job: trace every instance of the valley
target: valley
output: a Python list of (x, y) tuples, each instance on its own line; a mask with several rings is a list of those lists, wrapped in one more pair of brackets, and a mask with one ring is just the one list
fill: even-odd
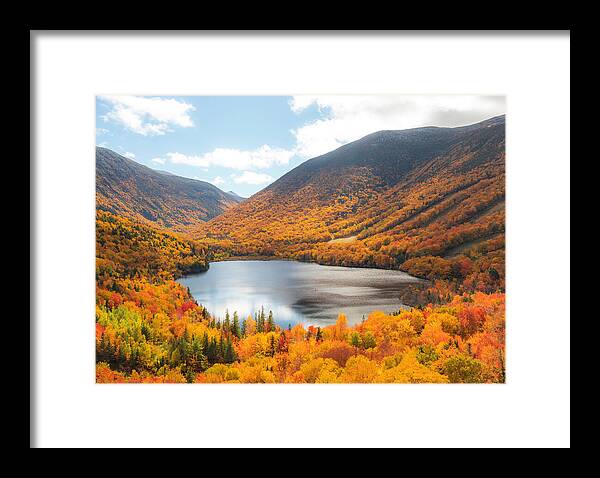
[[(477, 290), (491, 292), (504, 287), (502, 272), (500, 278), (484, 277), (480, 272), (491, 262), (498, 271), (503, 271), (504, 241), (504, 117), (497, 117), (479, 124), (461, 128), (425, 128), (407, 131), (375, 133), (321, 157), (307, 161), (241, 204), (198, 226), (193, 236), (210, 246), (215, 256), (276, 256), (333, 265), (374, 267), (403, 270), (423, 278), (449, 280), (448, 269), (461, 270), (455, 284), (458, 291), (465, 280)], [(470, 242), (476, 247), (464, 248), (464, 255), (470, 264), (467, 271), (465, 260), (453, 258), (452, 252)]]
[(153, 170), (104, 148), (97, 148), (96, 285), (97, 382), (391, 383), (504, 382), (505, 200), (505, 121), (502, 115), (470, 126), (451, 128), (428, 127), (397, 131), (380, 131), (305, 162), (247, 199), (207, 183)]

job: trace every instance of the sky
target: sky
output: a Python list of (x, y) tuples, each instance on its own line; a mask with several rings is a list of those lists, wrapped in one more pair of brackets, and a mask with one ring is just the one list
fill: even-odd
[(463, 126), (505, 113), (505, 98), (501, 96), (451, 95), (387, 95), (365, 96), (360, 95), (298, 96), (154, 96), (105, 95), (96, 97), (96, 143), (151, 168), (211, 183), (225, 191), (233, 191), (243, 197), (251, 196), (306, 160), (318, 156), (373, 132), (386, 129), (403, 129), (426, 126)]

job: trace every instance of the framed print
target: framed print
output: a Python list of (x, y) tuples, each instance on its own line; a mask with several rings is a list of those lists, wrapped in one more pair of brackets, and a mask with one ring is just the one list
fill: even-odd
[(31, 31), (32, 279), (31, 342), (31, 447), (436, 447), (570, 447), (570, 32), (268, 32), (141, 31), (87, 32)]

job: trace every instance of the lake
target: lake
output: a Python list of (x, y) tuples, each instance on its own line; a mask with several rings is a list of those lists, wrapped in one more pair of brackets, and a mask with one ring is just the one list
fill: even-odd
[(178, 282), (188, 287), (195, 299), (215, 317), (224, 318), (227, 309), (231, 315), (237, 311), (241, 320), (263, 307), (267, 315), (271, 309), (276, 322), (284, 327), (300, 322), (306, 325), (324, 326), (334, 324), (339, 313), (345, 313), (350, 324), (359, 322), (374, 310), (393, 312), (403, 307), (398, 296), (402, 288), (422, 281), (403, 272), (377, 269), (341, 267), (291, 261), (275, 261), (244, 260), (211, 263), (208, 271), (181, 278)]

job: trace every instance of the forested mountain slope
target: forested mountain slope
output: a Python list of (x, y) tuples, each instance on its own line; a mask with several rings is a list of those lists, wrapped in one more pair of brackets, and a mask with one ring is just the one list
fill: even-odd
[(471, 126), (452, 128), (430, 127), (399, 131), (380, 131), (302, 164), (260, 192), (206, 224), (197, 234), (198, 238), (225, 254), (246, 255), (275, 255), (332, 264), (401, 268), (421, 277), (456, 280), (470, 289), (494, 291), (504, 287), (505, 117), (499, 116)]
[(253, 316), (239, 317), (235, 310), (223, 318), (215, 318), (191, 296), (189, 290), (174, 280), (183, 273), (207, 269), (206, 250), (198, 244), (178, 236), (98, 210), (96, 234), (96, 382), (299, 383), (460, 383), (504, 382), (504, 294), (467, 294), (453, 297), (446, 305), (399, 311), (390, 315), (374, 311), (362, 323), (349, 327), (344, 315), (340, 314), (335, 324), (322, 328), (298, 324), (286, 330), (276, 324), (276, 317), (262, 309)]
[(105, 148), (96, 147), (96, 191), (97, 209), (108, 211), (125, 217), (150, 223), (160, 227), (183, 231), (191, 226), (215, 217), (239, 202), (237, 198), (208, 183), (158, 171), (149, 168)]
[[(261, 192), (235, 205), (231, 195), (211, 185), (154, 171), (104, 148), (97, 148), (96, 277), (96, 382), (301, 383), (499, 383), (505, 382), (504, 291), (504, 116), (464, 128), (431, 128), (378, 132), (299, 166)], [(214, 317), (175, 279), (183, 274), (206, 270), (210, 257), (236, 255), (280, 256), (333, 264), (405, 269), (412, 274), (431, 279), (412, 309), (389, 314), (373, 311), (360, 324), (350, 327), (342, 313), (335, 324), (321, 329), (300, 324), (286, 330), (277, 324), (278, 318), (263, 309), (243, 318), (234, 309), (224, 317)], [(166, 228), (187, 232), (181, 235)]]

